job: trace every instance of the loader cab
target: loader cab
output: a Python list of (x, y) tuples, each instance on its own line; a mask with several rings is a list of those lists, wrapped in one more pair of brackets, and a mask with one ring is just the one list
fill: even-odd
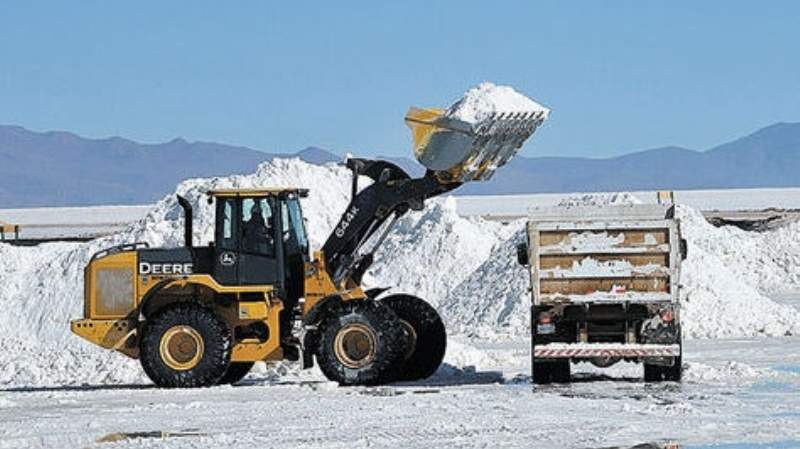
[(217, 190), (209, 192), (209, 201), (215, 204), (215, 235), (213, 249), (213, 276), (221, 285), (274, 285), (290, 299), (295, 299), (302, 295), (303, 266), (309, 259), (309, 246), (299, 199), (307, 195), (307, 191), (300, 189), (232, 189), (228, 190)]

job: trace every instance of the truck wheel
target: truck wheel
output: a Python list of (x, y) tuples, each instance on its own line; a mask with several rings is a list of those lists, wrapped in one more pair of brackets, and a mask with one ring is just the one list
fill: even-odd
[(321, 370), (327, 378), (342, 385), (375, 385), (393, 378), (395, 373), (403, 359), (407, 344), (405, 334), (394, 312), (386, 306), (373, 300), (347, 301), (337, 308), (330, 311), (328, 316), (324, 318), (319, 328), (320, 335), (316, 353), (317, 361)]
[(557, 360), (559, 361), (540, 362), (533, 361), (533, 374), (532, 378), (534, 384), (564, 383), (568, 383), (571, 381), (570, 364), (569, 360)]
[(680, 332), (678, 333), (679, 351), (679, 355), (675, 358), (674, 363), (670, 366), (644, 364), (644, 378), (645, 382), (654, 382), (667, 381), (680, 382), (682, 378), (682, 340)]
[(147, 320), (142, 331), (143, 336), (140, 345), (140, 361), (146, 374), (158, 387), (169, 388), (205, 387), (216, 385), (229, 368), (232, 343), (231, 332), (227, 324), (211, 310), (194, 303), (184, 303), (165, 308)]
[(240, 381), (247, 375), (254, 365), (254, 362), (232, 362), (223, 377), (218, 382), (219, 385), (234, 384)]
[(665, 380), (667, 381), (680, 382), (682, 378), (682, 369), (683, 365), (681, 355), (675, 359), (673, 366), (666, 368), (665, 373)]
[(680, 382), (682, 377), (682, 356), (677, 356), (672, 366), (662, 366), (658, 365), (644, 364), (644, 380), (647, 382), (658, 382), (665, 381)]
[(427, 378), (434, 374), (443, 360), (446, 350), (447, 337), (444, 324), (436, 310), (429, 304), (420, 298), (410, 295), (398, 294), (383, 298), (380, 302), (388, 306), (397, 316), (406, 334), (408, 345), (403, 358), (403, 364), (396, 374), (396, 380), (409, 381), (418, 380)]

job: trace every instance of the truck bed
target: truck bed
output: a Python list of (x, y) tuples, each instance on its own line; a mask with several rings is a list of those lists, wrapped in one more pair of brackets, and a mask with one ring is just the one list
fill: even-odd
[(527, 225), (530, 251), (530, 273), (534, 305), (553, 303), (666, 302), (677, 301), (681, 247), (677, 220), (664, 218), (669, 212), (664, 206), (636, 205), (607, 208), (565, 208), (532, 211)]

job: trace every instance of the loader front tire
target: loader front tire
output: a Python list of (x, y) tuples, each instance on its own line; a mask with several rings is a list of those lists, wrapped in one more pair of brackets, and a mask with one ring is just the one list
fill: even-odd
[(240, 381), (247, 375), (254, 365), (254, 362), (231, 362), (224, 376), (219, 380), (218, 384), (221, 385), (234, 384)]
[(354, 300), (345, 302), (329, 311), (318, 327), (320, 332), (316, 354), (317, 362), (324, 375), (329, 379), (343, 385), (376, 385), (391, 379), (402, 361), (406, 348), (406, 337), (397, 317), (391, 309), (374, 300)]
[(229, 367), (232, 343), (232, 334), (227, 324), (211, 310), (195, 303), (183, 303), (164, 308), (146, 321), (142, 330), (142, 338), (140, 342), (140, 361), (145, 372), (156, 385), (163, 388), (179, 388), (206, 387), (216, 385), (222, 379)]
[(384, 297), (381, 302), (393, 310), (399, 319), (407, 335), (408, 345), (401, 368), (396, 373), (396, 380), (405, 381), (414, 381), (428, 378), (436, 372), (444, 357), (446, 350), (447, 337), (444, 323), (435, 309), (429, 304), (420, 298), (410, 295), (398, 294)]

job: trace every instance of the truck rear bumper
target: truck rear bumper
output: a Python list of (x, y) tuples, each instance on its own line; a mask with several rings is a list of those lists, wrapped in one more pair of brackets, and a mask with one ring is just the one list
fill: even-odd
[(669, 345), (649, 344), (596, 343), (551, 343), (535, 346), (533, 352), (535, 358), (606, 358), (618, 357), (625, 358), (654, 357), (676, 357), (680, 355), (680, 346), (676, 344)]

